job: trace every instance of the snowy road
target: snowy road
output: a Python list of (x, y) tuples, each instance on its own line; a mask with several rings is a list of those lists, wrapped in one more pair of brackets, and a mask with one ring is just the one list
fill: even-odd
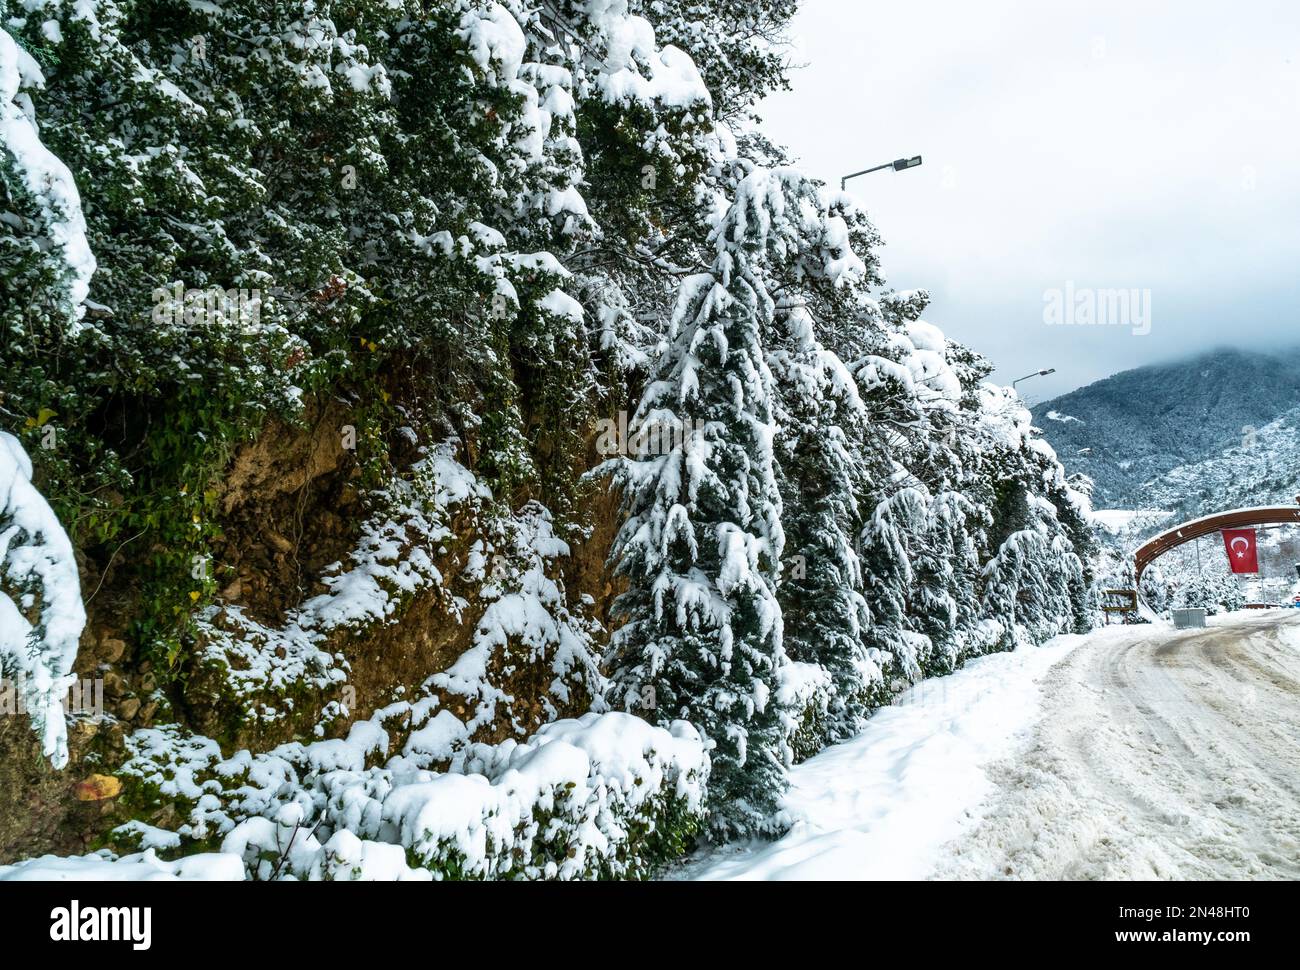
[(977, 828), (953, 844), (937, 869), (939, 877), (1050, 879), (1191, 879), (1300, 878), (1300, 613), (1289, 610), (1258, 614), (1233, 614), (1204, 631), (1137, 630), (1129, 637), (1084, 645), (1051, 670), (1043, 682), (1043, 714), (1027, 752), (993, 765), (989, 773), (998, 788)]
[(1218, 617), (1207, 630), (1177, 632), (1158, 626), (1115, 627), (1084, 637), (1063, 637), (1044, 648), (983, 658), (952, 676), (923, 684), (874, 717), (861, 737), (826, 751), (794, 769), (788, 807), (800, 821), (777, 843), (730, 847), (693, 862), (680, 875), (708, 879), (871, 878), (1169, 879), (1300, 878), (1300, 612), (1278, 611)]

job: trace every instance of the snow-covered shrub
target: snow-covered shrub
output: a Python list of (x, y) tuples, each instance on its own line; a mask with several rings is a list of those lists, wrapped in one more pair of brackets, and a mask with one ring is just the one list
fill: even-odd
[(424, 767), (432, 760), (417, 744), (395, 751), (385, 722), (401, 716), (400, 704), (373, 719), (355, 724), (347, 739), (283, 746), (263, 755), (242, 751), (224, 760), (214, 743), (169, 729), (140, 731), (129, 742), (134, 755), (122, 772), (136, 779), (139, 800), (177, 801), (190, 807), (174, 841), (151, 827), (126, 827), (118, 833), (124, 841), (172, 852), (208, 848), (238, 855), (252, 878), (421, 878), (421, 870), (435, 878), (524, 879), (637, 878), (686, 850), (703, 825), (709, 760), (704, 739), (685, 721), (658, 728), (628, 714), (608, 713), (552, 722), (523, 742), (470, 746), (456, 760), (453, 772), (437, 773)]
[(777, 700), (786, 722), (787, 738), (795, 763), (803, 760), (820, 750), (833, 735), (831, 728), (832, 708), (835, 698), (835, 687), (828, 671), (818, 664), (794, 661), (782, 669)]
[(708, 766), (702, 740), (692, 726), (680, 721), (658, 729), (631, 715), (613, 713), (548, 724), (526, 744), (486, 752), (470, 765), (482, 765), (483, 775), (450, 776), (395, 792), (384, 801), (378, 835), (390, 824), (415, 858), (433, 870), (472, 878), (627, 878), (647, 875), (655, 867), (687, 850), (702, 826)]
[(70, 685), (80, 635), (87, 619), (81, 599), (78, 569), (69, 539), (44, 498), (31, 483), (32, 464), (17, 438), (0, 430), (0, 674), (18, 683), (23, 703), (41, 740), (43, 753), (60, 769), (67, 763), (68, 753), (63, 705)]

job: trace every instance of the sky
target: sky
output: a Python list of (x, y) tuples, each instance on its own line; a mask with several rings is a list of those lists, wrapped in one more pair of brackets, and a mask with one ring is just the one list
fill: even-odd
[(847, 183), (886, 240), (881, 259), (890, 287), (929, 289), (933, 299), (925, 318), (992, 359), (1001, 383), (1050, 366), (1057, 372), (1019, 385), (1023, 396), (1039, 401), (1129, 368), (1229, 345), (1257, 349), (1300, 344), (1300, 7), (1282, 2), (1009, 2), (807, 0), (794, 25), (792, 91), (771, 95), (758, 109), (769, 137), (788, 146), (806, 171), (837, 187), (842, 174), (905, 156), (922, 155), (921, 168), (873, 173)]

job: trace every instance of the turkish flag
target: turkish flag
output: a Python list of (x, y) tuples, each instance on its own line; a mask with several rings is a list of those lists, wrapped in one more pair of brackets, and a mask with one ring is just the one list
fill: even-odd
[(1231, 570), (1234, 574), (1259, 572), (1256, 542), (1256, 530), (1252, 528), (1243, 529), (1223, 529), (1222, 534)]

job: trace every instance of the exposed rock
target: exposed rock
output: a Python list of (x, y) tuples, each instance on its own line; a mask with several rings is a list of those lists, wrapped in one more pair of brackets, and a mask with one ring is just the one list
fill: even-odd
[(69, 729), (70, 770), (55, 771), (41, 754), (39, 742), (26, 717), (0, 717), (0, 864), (45, 853), (78, 854), (95, 849), (104, 832), (121, 820), (116, 816), (101, 816), (96, 805), (115, 806), (120, 802), (114, 798), (97, 803), (81, 802), (74, 791), (76, 778), (92, 773), (87, 765), (116, 765), (122, 761), (124, 745), (121, 724), (74, 717)]
[(237, 452), (223, 481), (220, 500), (223, 511), (228, 514), (248, 502), (263, 504), (276, 496), (299, 491), (306, 484), (339, 469), (348, 454), (343, 448), (340, 428), (349, 423), (347, 412), (341, 404), (331, 398), (326, 405), (308, 416), (311, 427), (309, 433), (274, 420), (257, 439)]
[(126, 644), (124, 640), (112, 637), (106, 637), (100, 641), (98, 653), (99, 659), (106, 663), (117, 663), (123, 656), (126, 649)]
[(294, 543), (273, 530), (268, 529), (264, 534), (269, 543), (277, 550), (281, 553), (288, 554), (294, 550)]
[(106, 697), (113, 699), (121, 697), (126, 691), (126, 685), (124, 677), (118, 671), (110, 669), (103, 673), (104, 689)]

